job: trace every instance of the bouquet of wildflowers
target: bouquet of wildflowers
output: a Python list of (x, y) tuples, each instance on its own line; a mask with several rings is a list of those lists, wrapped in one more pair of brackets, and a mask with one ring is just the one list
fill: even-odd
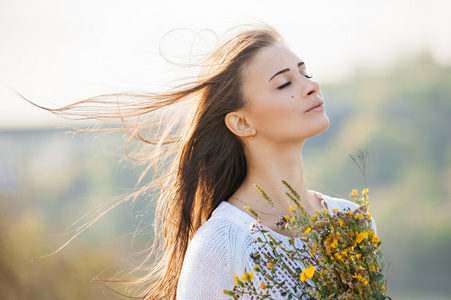
[[(384, 265), (382, 254), (380, 250), (381, 241), (372, 228), (371, 214), (369, 212), (369, 189), (364, 189), (360, 197), (355, 189), (350, 194), (351, 198), (360, 206), (353, 211), (323, 210), (309, 216), (302, 207), (299, 196), (287, 182), (283, 181), (288, 189), (287, 195), (294, 203), (289, 209), (295, 216), (284, 216), (277, 224), (289, 232), (291, 248), (285, 247), (266, 230), (259, 221), (253, 225), (252, 231), (257, 230), (261, 233), (257, 239), (260, 249), (264, 247), (272, 250), (254, 254), (255, 267), (253, 271), (244, 273), (241, 277), (235, 276), (236, 285), (233, 290), (224, 290), (225, 293), (237, 299), (244, 295), (252, 295), (254, 299), (274, 299), (265, 290), (275, 287), (282, 291), (281, 295), (289, 299), (392, 299), (385, 295), (386, 289), (386, 281), (382, 273)], [(279, 268), (289, 275), (290, 282), (295, 282), (295, 286), (287, 284), (287, 278), (279, 279), (275, 268)], [(257, 288), (253, 282), (254, 273), (260, 273), (265, 280)], [(264, 198), (272, 205), (271, 200), (262, 189), (256, 186)], [(296, 264), (287, 263), (287, 259), (300, 262), (304, 268), (294, 267)], [(259, 219), (258, 214), (251, 208), (246, 208)], [(303, 243), (295, 243), (295, 238), (300, 239)]]

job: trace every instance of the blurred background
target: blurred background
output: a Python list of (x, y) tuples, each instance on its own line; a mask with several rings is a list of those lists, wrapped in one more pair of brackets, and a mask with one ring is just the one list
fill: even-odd
[(331, 126), (328, 131), (308, 141), (303, 152), (309, 188), (345, 198), (353, 188), (364, 189), (363, 177), (348, 155), (367, 148), (370, 155), (367, 177), (372, 206), (388, 267), (388, 294), (394, 299), (448, 299), (451, 292), (451, 220), (451, 33), (450, 2), (445, 0), (418, 1), (400, 0), (361, 1), (355, 0), (287, 1), (180, 1), (50, 0), (46, 1), (2, 0), (0, 7), (0, 299), (120, 299), (117, 295), (92, 278), (113, 276), (130, 268), (152, 238), (151, 231), (133, 234), (139, 223), (152, 217), (139, 211), (149, 199), (143, 199), (135, 207), (125, 204), (117, 206), (56, 254), (41, 258), (61, 248), (85, 224), (135, 186), (141, 170), (125, 159), (123, 153), (125, 138), (120, 134), (94, 135), (75, 135), (61, 126), (70, 124), (25, 102), (13, 90), (44, 106), (57, 107), (99, 94), (132, 90), (155, 91), (167, 88), (173, 80), (196, 72), (181, 65), (194, 61), (212, 45), (216, 34), (220, 35), (233, 26), (260, 21), (270, 24), (284, 36), (292, 50), (306, 62), (309, 74), (322, 85)]

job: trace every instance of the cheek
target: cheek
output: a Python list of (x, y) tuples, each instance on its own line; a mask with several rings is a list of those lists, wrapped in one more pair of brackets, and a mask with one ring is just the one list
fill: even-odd
[(301, 117), (299, 114), (300, 110), (292, 98), (289, 96), (284, 99), (271, 99), (268, 101), (260, 101), (259, 103), (255, 103), (251, 109), (254, 121), (257, 127), (275, 127), (292, 122), (293, 118), (299, 119)]

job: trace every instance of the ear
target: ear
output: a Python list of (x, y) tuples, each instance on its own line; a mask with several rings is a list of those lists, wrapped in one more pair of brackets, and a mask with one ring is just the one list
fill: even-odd
[(236, 135), (243, 138), (248, 137), (254, 136), (255, 134), (255, 129), (252, 125), (247, 119), (242, 111), (235, 111), (227, 114), (225, 118), (225, 123), (229, 130)]

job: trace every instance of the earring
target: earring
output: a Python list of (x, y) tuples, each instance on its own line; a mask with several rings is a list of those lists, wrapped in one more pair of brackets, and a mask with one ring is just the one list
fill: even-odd
[(254, 136), (250, 136), (251, 141), (253, 137)]

